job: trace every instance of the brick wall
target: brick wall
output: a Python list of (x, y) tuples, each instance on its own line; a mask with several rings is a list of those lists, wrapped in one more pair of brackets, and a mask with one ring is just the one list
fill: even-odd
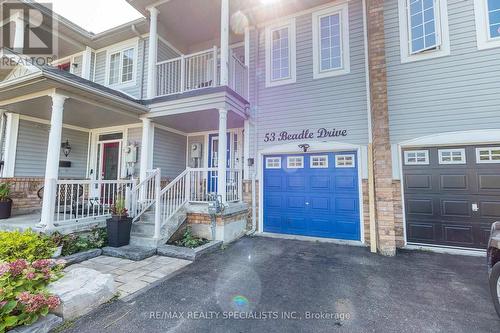
[[(243, 212), (238, 212), (233, 214), (229, 214), (222, 216), (217, 217), (216, 220), (217, 225), (223, 226), (223, 225), (246, 218), (249, 213), (245, 211)], [(189, 225), (196, 224), (207, 224), (207, 225), (211, 223), (211, 218), (209, 214), (205, 213), (187, 213), (187, 221)]]
[[(250, 180), (244, 180), (243, 183), (243, 202), (247, 203), (249, 207), (248, 211), (247, 224), (247, 230), (251, 230), (252, 226), (252, 181)], [(257, 230), (258, 228), (258, 219), (259, 192), (259, 183), (260, 182), (256, 181), (256, 216), (257, 222), (256, 220)]]
[(4, 182), (11, 182), (11, 198), (13, 201), (13, 213), (15, 214), (22, 213), (26, 213), (41, 210), (42, 205), (42, 201), (37, 194), (39, 189), (41, 189), (44, 185), (44, 179), (39, 177), (19, 177), (15, 178), (2, 178), (1, 181)]
[(391, 149), (389, 134), (388, 104), (387, 89), (387, 79), (385, 55), (384, 12), (384, 0), (369, 0), (367, 4), (369, 74), (372, 112), (373, 152), (374, 163), (375, 199), (378, 243), (378, 251), (383, 255), (394, 256), (396, 252), (395, 221), (393, 197), (394, 193), (392, 176)]
[(403, 212), (402, 203), (401, 186), (401, 182), (398, 180), (393, 180), (393, 189), (394, 211), (395, 227), (396, 247), (400, 248), (404, 247), (404, 229)]

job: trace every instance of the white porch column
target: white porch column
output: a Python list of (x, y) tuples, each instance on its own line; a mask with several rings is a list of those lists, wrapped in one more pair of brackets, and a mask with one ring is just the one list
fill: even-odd
[(157, 8), (153, 7), (148, 8), (150, 15), (150, 27), (148, 55), (148, 67), (147, 90), (147, 97), (150, 99), (154, 98), (156, 93), (156, 74), (157, 52), (158, 36), (157, 32), (158, 16), (159, 12)]
[(54, 220), (57, 185), (59, 170), (60, 151), (61, 143), (63, 119), (64, 104), (67, 97), (56, 93), (52, 95), (52, 107), (50, 128), (48, 144), (47, 157), (45, 173), (44, 191), (41, 218), (41, 225), (45, 226), (46, 231), (54, 228)]
[(221, 43), (220, 47), (221, 71), (221, 75), (220, 82), (221, 86), (229, 85), (229, 0), (221, 0), (221, 32), (220, 37)]
[(4, 147), (4, 165), (3, 170), (2, 177), (14, 177), (15, 171), (15, 164), (17, 148), (17, 144), (19, 124), (19, 114), (7, 113), (6, 126), (5, 140)]
[(142, 131), (142, 137), (140, 155), (140, 181), (142, 182), (147, 176), (147, 170), (151, 167), (150, 164), (151, 157), (150, 156), (152, 141), (152, 124), (151, 119), (147, 118), (142, 119), (143, 124)]
[(223, 109), (219, 109), (219, 130), (218, 153), (218, 184), (217, 188), (218, 190), (218, 194), (222, 196), (222, 202), (225, 203), (226, 201), (226, 186), (227, 164), (227, 110)]
[(91, 76), (92, 68), (91, 69), (92, 55), (92, 50), (88, 45), (82, 55), (82, 78), (89, 80), (90, 80)]

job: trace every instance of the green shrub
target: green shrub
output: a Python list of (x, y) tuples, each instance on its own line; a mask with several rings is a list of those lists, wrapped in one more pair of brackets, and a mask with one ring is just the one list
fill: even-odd
[(175, 242), (175, 245), (183, 247), (191, 248), (195, 248), (205, 244), (208, 243), (208, 240), (201, 238), (200, 238), (193, 236), (192, 232), (191, 227), (187, 227), (183, 235), (183, 238)]
[(20, 259), (24, 259), (30, 262), (41, 259), (51, 258), (57, 248), (49, 237), (38, 234), (30, 230), (23, 232), (16, 231), (12, 232), (0, 232), (0, 261), (11, 262)]
[(61, 276), (60, 272), (65, 263), (62, 261), (57, 261), (50, 259), (37, 260), (30, 264), (26, 260), (21, 259), (8, 263), (0, 263), (0, 332), (4, 332), (17, 326), (33, 324), (40, 316), (44, 316), (48, 314), (49, 310), (56, 308), (60, 303), (59, 297), (48, 294), (46, 288), (49, 283), (56, 280)]
[(51, 237), (59, 242), (60, 246), (63, 246), (62, 251), (62, 255), (65, 256), (92, 249), (105, 247), (107, 243), (107, 234), (105, 228), (98, 228), (93, 230), (88, 234), (84, 235), (80, 235), (72, 234), (63, 236), (59, 234), (55, 234)]

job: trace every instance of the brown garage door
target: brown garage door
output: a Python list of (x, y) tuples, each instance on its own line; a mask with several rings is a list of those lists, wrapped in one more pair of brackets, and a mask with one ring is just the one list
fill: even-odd
[(491, 224), (495, 221), (500, 221), (500, 145), (496, 146), (435, 147), (407, 149), (403, 150), (403, 169), (406, 223), (407, 242), (414, 243), (474, 248), (486, 248)]

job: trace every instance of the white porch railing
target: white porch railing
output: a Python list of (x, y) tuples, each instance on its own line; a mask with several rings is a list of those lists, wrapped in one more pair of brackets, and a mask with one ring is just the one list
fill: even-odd
[[(189, 201), (195, 203), (207, 202), (208, 200), (209, 194), (217, 192), (218, 180), (218, 168), (189, 168), (189, 184), (190, 188), (189, 193)], [(242, 200), (242, 180), (241, 176), (242, 174), (241, 170), (235, 169), (227, 169), (226, 178), (226, 202), (236, 202)]]
[[(219, 51), (215, 45), (212, 49), (210, 49), (157, 63), (156, 78), (156, 97), (183, 93), (206, 88), (220, 86), (220, 62)], [(232, 53), (230, 57), (229, 70), (229, 87), (242, 96), (248, 99), (248, 68)]]
[(248, 100), (248, 96), (249, 90), (248, 92), (249, 77), (248, 68), (235, 54), (231, 52), (229, 64), (229, 87), (236, 92), (241, 96)]
[(188, 202), (188, 197), (189, 179), (188, 170), (186, 170), (171, 182), (161, 191), (160, 196), (160, 205), (161, 219), (164, 223), (166, 221)]
[(142, 214), (148, 210), (155, 202), (157, 189), (157, 185), (160, 186), (161, 178), (161, 174), (160, 169), (155, 169), (147, 172), (147, 177), (141, 182), (132, 188), (130, 197), (128, 198), (129, 214), (133, 219), (134, 222), (140, 218)]
[(106, 217), (111, 215), (111, 209), (116, 200), (121, 199), (125, 200), (127, 193), (134, 184), (134, 180), (57, 180), (55, 211), (54, 221), (59, 224), (80, 221), (81, 219)]

